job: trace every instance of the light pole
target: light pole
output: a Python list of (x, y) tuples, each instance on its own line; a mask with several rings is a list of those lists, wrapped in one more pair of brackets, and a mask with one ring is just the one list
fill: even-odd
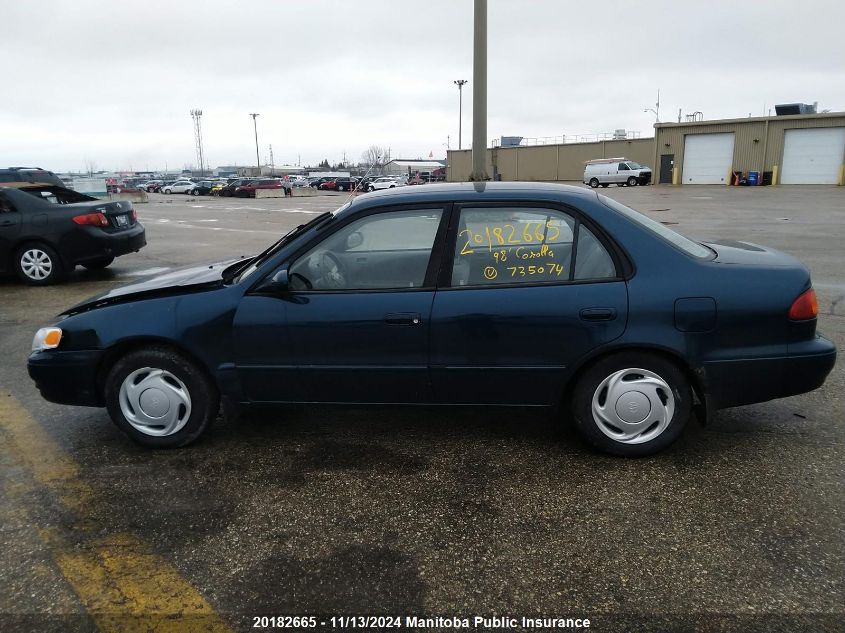
[(459, 151), (461, 148), (462, 120), (462, 89), (465, 84), (468, 83), (468, 80), (460, 79), (462, 80), (455, 80), (453, 83), (458, 86), (459, 90)]
[(473, 134), (472, 157), (472, 173), (469, 180), (478, 182), (490, 179), (486, 172), (487, 132), (487, 0), (474, 0), (474, 11), (473, 98)]
[(643, 112), (650, 112), (654, 113), (656, 118), (656, 122), (659, 123), (659, 118), (660, 96), (660, 91), (658, 88), (657, 95), (657, 100), (654, 108), (645, 108)]
[(196, 152), (199, 165), (200, 177), (204, 176), (204, 156), (202, 140), (201, 123), (202, 110), (198, 109), (191, 109), (190, 113), (194, 122), (194, 128)]
[(257, 129), (257, 124), (256, 120), (260, 113), (250, 113), (250, 115), (253, 119), (254, 125), (255, 140), (256, 154), (257, 176), (261, 177), (260, 167), (259, 148), (258, 144)]

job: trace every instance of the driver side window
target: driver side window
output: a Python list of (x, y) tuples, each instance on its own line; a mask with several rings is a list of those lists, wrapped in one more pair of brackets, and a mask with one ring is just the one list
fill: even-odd
[(290, 268), (290, 287), (295, 290), (353, 290), (418, 288), (424, 285), (432, 249), (442, 215), (442, 209), (396, 211), (371, 215), (353, 222), (332, 234), (294, 261)]

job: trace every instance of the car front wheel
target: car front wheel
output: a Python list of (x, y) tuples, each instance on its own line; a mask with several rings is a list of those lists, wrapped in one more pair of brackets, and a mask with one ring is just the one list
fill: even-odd
[(63, 272), (61, 260), (56, 252), (45, 244), (36, 243), (23, 246), (17, 250), (14, 261), (15, 269), (18, 276), (22, 281), (30, 285), (46, 285), (54, 283), (60, 279)]
[(170, 189), (166, 189), (162, 192), (165, 194), (171, 194), (172, 192), (172, 190)]
[(636, 177), (628, 177), (627, 182), (628, 186), (635, 186), (639, 183)]
[(152, 448), (173, 448), (185, 446), (197, 440), (208, 428), (216, 416), (219, 406), (219, 395), (214, 385), (201, 368), (180, 354), (166, 347), (151, 347), (129, 353), (118, 360), (107, 374), (104, 391), (106, 407), (114, 423), (136, 443)]
[(671, 362), (657, 355), (635, 352), (624, 352), (600, 360), (586, 370), (577, 382), (573, 393), (572, 408), (575, 425), (586, 440), (596, 448), (612, 454), (632, 457), (650, 455), (667, 447), (679, 437), (690, 417), (692, 408), (692, 390), (682, 371)]
[(598, 187), (600, 183), (599, 183), (598, 179), (594, 178), (592, 178), (589, 182), (589, 186), (594, 189)]

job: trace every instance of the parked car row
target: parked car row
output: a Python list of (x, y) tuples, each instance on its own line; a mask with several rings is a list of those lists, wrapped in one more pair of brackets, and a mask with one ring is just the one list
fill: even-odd
[(430, 181), (418, 173), (410, 180), (405, 176), (369, 176), (363, 177), (347, 176), (325, 176), (317, 177), (291, 176), (285, 179), (277, 178), (244, 178), (212, 179), (197, 181), (186, 178), (168, 181), (160, 180), (153, 180), (135, 185), (139, 189), (150, 193), (175, 194), (186, 194), (195, 196), (208, 195), (227, 197), (254, 197), (257, 189), (286, 189), (304, 187), (310, 187), (322, 190), (345, 192), (366, 192), (403, 186), (411, 184), (423, 184)]

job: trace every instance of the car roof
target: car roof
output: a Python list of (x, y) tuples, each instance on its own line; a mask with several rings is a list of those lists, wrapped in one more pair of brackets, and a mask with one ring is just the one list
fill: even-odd
[(544, 200), (561, 200), (577, 198), (583, 200), (596, 198), (596, 193), (590, 189), (576, 186), (541, 182), (463, 182), (459, 183), (436, 183), (415, 187), (402, 187), (374, 191), (356, 197), (349, 209), (350, 214), (363, 208), (385, 203), (398, 204), (449, 201), (465, 201), (482, 202), (487, 199)]

